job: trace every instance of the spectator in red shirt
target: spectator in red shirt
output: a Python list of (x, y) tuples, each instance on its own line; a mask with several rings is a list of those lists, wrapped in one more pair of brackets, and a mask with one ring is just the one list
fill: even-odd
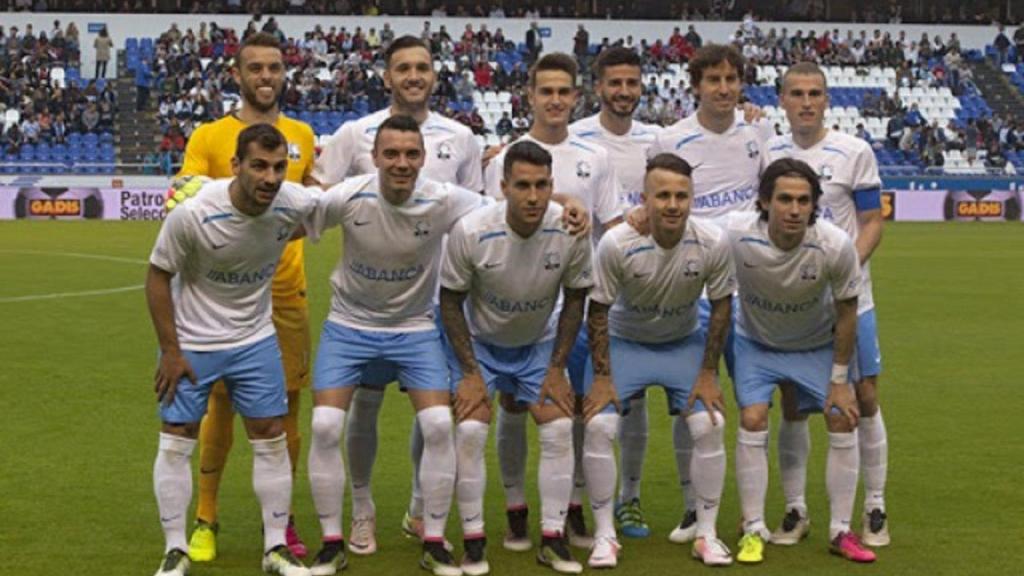
[(482, 90), (491, 87), (492, 81), (492, 71), (490, 65), (481, 59), (478, 63), (474, 72), (475, 81), (478, 89)]

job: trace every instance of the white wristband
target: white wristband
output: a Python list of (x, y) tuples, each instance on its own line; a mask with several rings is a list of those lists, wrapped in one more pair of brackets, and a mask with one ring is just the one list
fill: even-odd
[(848, 365), (838, 364), (834, 363), (832, 366), (831, 377), (830, 382), (835, 383), (848, 383), (848, 375), (849, 369)]

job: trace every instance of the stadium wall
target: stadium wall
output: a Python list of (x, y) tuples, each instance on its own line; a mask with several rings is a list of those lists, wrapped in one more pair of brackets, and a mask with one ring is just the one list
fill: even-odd
[[(123, 48), (126, 37), (157, 37), (168, 29), (172, 23), (177, 23), (182, 32), (190, 28), (197, 31), (201, 22), (215, 21), (221, 26), (235, 28), (240, 34), (250, 19), (250, 15), (204, 14), (99, 14), (71, 13), (19, 13), (4, 13), (3, 24), (7, 27), (16, 26), (22, 31), (30, 22), (36, 31), (49, 31), (53, 20), (60, 20), (64, 28), (73, 20), (81, 34), (83, 76), (90, 77), (95, 67), (93, 41), (101, 28), (106, 26), (117, 47)], [(583, 24), (589, 32), (591, 43), (600, 43), (605, 36), (614, 41), (632, 34), (637, 45), (642, 38), (651, 43), (658, 39), (667, 40), (675, 26), (685, 27), (693, 23), (705, 41), (725, 42), (732, 38), (739, 26), (739, 22), (693, 22), (669, 20), (647, 21), (550, 19), (539, 21), (545, 50), (571, 52), (578, 24)], [(430, 21), (434, 31), (444, 24), (454, 39), (468, 23), (476, 29), (483, 22), (492, 31), (500, 27), (508, 39), (518, 42), (522, 41), (531, 21), (526, 19), (435, 18), (385, 16), (371, 17), (274, 16), (285, 34), (296, 38), (319, 25), (327, 30), (331, 26), (368, 29), (381, 27), (387, 21), (397, 34), (420, 34), (424, 21)], [(923, 32), (947, 38), (950, 32), (957, 32), (964, 49), (982, 49), (995, 38), (997, 30), (995, 26), (903, 25), (856, 23), (763, 22), (758, 24), (763, 30), (786, 27), (790, 32), (813, 29), (819, 32), (838, 28), (840, 32), (878, 29), (897, 37), (899, 32), (906, 32), (909, 39), (918, 40)], [(116, 74), (116, 54), (107, 72), (110, 77)]]

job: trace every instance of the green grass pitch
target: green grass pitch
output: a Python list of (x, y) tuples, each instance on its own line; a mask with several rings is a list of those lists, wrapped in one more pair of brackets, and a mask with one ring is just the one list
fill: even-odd
[[(23, 575), (77, 574), (120, 575), (152, 574), (163, 548), (150, 479), (159, 426), (151, 387), (157, 349), (141, 290), (146, 260), (158, 228), (153, 223), (55, 222), (5, 222), (0, 225), (0, 397), (4, 408), (0, 439), (0, 573)], [(1021, 426), (1024, 400), (1012, 367), (1018, 366), (1024, 315), (1024, 236), (1019, 224), (891, 224), (873, 266), (885, 367), (881, 395), (890, 436), (889, 503), (893, 542), (874, 566), (852, 566), (826, 552), (827, 503), (824, 492), (824, 455), (827, 444), (820, 419), (815, 421), (809, 487), (812, 534), (805, 543), (790, 549), (769, 548), (763, 566), (726, 568), (735, 574), (1020, 574), (1015, 551), (1024, 538), (1024, 433)], [(644, 541), (625, 540), (620, 574), (695, 574), (708, 570), (689, 558), (689, 549), (668, 543), (667, 534), (682, 512), (662, 392), (650, 394), (651, 436), (642, 494), (653, 535)], [(348, 574), (417, 574), (418, 546), (400, 535), (399, 524), (409, 493), (408, 433), (411, 420), (408, 401), (392, 388), (382, 413), (381, 444), (375, 476), (379, 551), (373, 558), (351, 558)], [(193, 566), (195, 576), (258, 575), (261, 541), (258, 509), (250, 484), (251, 456), (239, 423), (221, 499), (220, 557), (214, 564)], [(488, 528), (493, 575), (544, 573), (531, 555), (502, 551), (503, 499), (492, 445), (489, 449)], [(327, 278), (341, 248), (337, 234), (306, 250), (314, 340), (328, 308)], [(721, 535), (732, 546), (738, 517), (738, 500), (732, 470), (736, 416), (730, 404), (728, 428), (729, 474), (719, 526)], [(302, 534), (315, 551), (318, 532), (302, 456), (293, 505)], [(772, 527), (782, 514), (777, 472), (773, 469), (768, 508)], [(117, 289), (125, 290), (82, 297), (66, 294)], [(303, 406), (307, 445), (310, 400)], [(448, 537), (460, 538), (454, 515)], [(537, 446), (531, 431), (531, 460), (536, 464)], [(531, 521), (540, 515), (533, 491)], [(56, 294), (47, 300), (17, 298)]]

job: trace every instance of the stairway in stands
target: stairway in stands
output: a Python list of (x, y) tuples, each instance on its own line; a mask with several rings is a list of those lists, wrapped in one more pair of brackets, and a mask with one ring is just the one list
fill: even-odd
[(995, 114), (1007, 117), (1019, 115), (1024, 108), (1024, 97), (1009, 81), (1007, 75), (997, 68), (995, 64), (989, 59), (970, 62), (970, 66), (974, 76), (974, 80), (985, 99)]
[(118, 66), (116, 88), (118, 112), (115, 118), (115, 129), (118, 136), (117, 143), (118, 163), (124, 167), (120, 172), (127, 175), (143, 173), (142, 165), (146, 155), (157, 150), (161, 137), (159, 124), (156, 119), (154, 98), (151, 94), (148, 111), (136, 112), (136, 100), (137, 94), (133, 72), (124, 66), (125, 59), (122, 54), (118, 59)]

